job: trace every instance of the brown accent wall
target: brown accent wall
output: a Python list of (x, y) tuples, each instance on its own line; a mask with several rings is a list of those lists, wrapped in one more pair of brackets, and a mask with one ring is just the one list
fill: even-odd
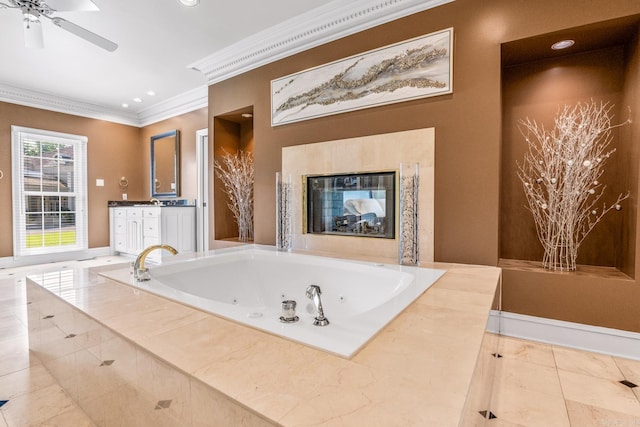
[[(224, 190), (224, 185), (222, 181), (214, 171), (213, 187), (211, 190), (213, 194), (213, 209), (212, 209), (214, 221), (212, 221), (215, 240), (220, 240), (233, 238), (238, 236), (238, 228), (231, 211), (228, 207), (229, 200)], [(241, 145), (241, 124), (229, 120), (218, 118), (214, 118), (214, 127), (215, 143), (213, 153), (214, 160), (223, 164), (222, 159), (225, 153), (231, 154), (237, 152)]]
[(140, 129), (140, 140), (142, 148), (142, 152), (140, 157), (142, 173), (143, 192), (141, 196), (142, 201), (150, 198), (150, 140), (152, 136), (164, 133), (176, 129), (180, 131), (180, 191), (179, 198), (192, 200), (197, 198), (197, 166), (196, 131), (208, 128), (207, 108), (203, 108), (155, 123), (144, 127)]
[[(625, 53), (624, 85), (625, 89), (620, 107), (629, 106), (635, 119), (631, 124), (620, 129), (619, 134), (621, 139), (631, 142), (620, 150), (619, 155), (621, 160), (620, 169), (624, 172), (623, 181), (627, 183), (629, 188), (637, 188), (640, 182), (640, 125), (640, 75), (640, 23), (636, 28), (635, 35), (626, 46)], [(640, 257), (640, 236), (638, 236), (638, 226), (640, 219), (638, 207), (638, 198), (637, 194), (632, 194), (631, 199), (626, 205), (624, 212), (621, 242), (628, 257), (620, 261), (622, 270), (631, 277), (637, 277), (637, 270), (640, 266), (637, 261)], [(640, 296), (635, 300), (640, 300)]]
[[(254, 149), (256, 166), (255, 201), (255, 238), (257, 243), (273, 244), (275, 239), (274, 175), (281, 167), (281, 148), (301, 144), (429, 127), (436, 128), (435, 183), (435, 259), (439, 261), (497, 265), (499, 259), (502, 122), (501, 73), (501, 44), (602, 21), (640, 13), (640, 3), (634, 0), (576, 0), (571, 2), (510, 0), (477, 1), (473, 0), (457, 1), (374, 28), (301, 53), (210, 86), (209, 91), (209, 114), (214, 117), (252, 104), (254, 113)], [(453, 94), (341, 114), (272, 128), (270, 124), (270, 80), (379, 47), (443, 29), (454, 27), (454, 77)], [(536, 287), (536, 281), (515, 276), (510, 283), (504, 282), (505, 299), (510, 288), (508, 309), (525, 314), (543, 313), (547, 317), (639, 331), (640, 326), (631, 313), (597, 303), (603, 293), (587, 288), (581, 293), (569, 315), (562, 304), (554, 303), (560, 293), (564, 302), (580, 291), (576, 285), (552, 281), (548, 287)], [(637, 58), (625, 64), (626, 87), (637, 86)], [(638, 301), (637, 286), (616, 287), (617, 298)], [(625, 101), (637, 106), (637, 97), (625, 89)], [(537, 295), (534, 305), (528, 304), (529, 295)], [(636, 47), (624, 53), (638, 56)], [(637, 212), (635, 194), (631, 211)]]
[[(252, 113), (252, 107), (246, 107), (222, 116), (213, 116), (213, 131), (211, 139), (214, 160), (224, 164), (222, 160), (225, 153), (233, 154), (241, 150), (246, 152), (253, 153), (254, 147), (253, 120), (242, 116), (243, 113)], [(210, 189), (210, 196), (214, 202), (213, 205), (211, 221), (213, 231), (210, 235), (210, 246), (214, 240), (232, 240), (237, 239), (239, 233), (236, 221), (229, 207), (229, 198), (225, 191), (223, 183), (216, 172), (211, 167), (213, 185)]]
[[(13, 256), (12, 233), (11, 127), (13, 125), (87, 136), (88, 140), (87, 146), (88, 220), (89, 231), (88, 242), (90, 248), (109, 246), (109, 242), (107, 201), (122, 198), (118, 183), (121, 177), (126, 176), (130, 182), (128, 192), (131, 197), (141, 196), (143, 190), (139, 159), (142, 150), (138, 143), (140, 132), (139, 128), (28, 107), (8, 103), (0, 102), (0, 168), (4, 173), (4, 178), (0, 182), (0, 245), (0, 257)], [(96, 179), (104, 179), (105, 187), (96, 187)]]
[[(532, 215), (526, 208), (527, 204), (521, 182), (517, 175), (517, 162), (522, 163), (528, 147), (520, 130), (519, 121), (529, 118), (549, 129), (553, 129), (553, 119), (561, 107), (579, 102), (587, 103), (591, 101), (609, 103), (612, 108), (613, 124), (625, 122), (628, 117), (628, 107), (622, 103), (624, 88), (624, 45), (564, 57), (525, 63), (503, 69), (503, 124), (500, 247), (500, 258), (526, 260), (542, 260), (543, 247), (538, 241)], [(593, 230), (580, 246), (578, 264), (622, 267), (622, 259), (628, 259), (621, 244), (624, 211), (612, 211)], [(607, 186), (601, 201), (610, 203), (614, 202), (619, 194), (630, 190), (637, 193), (637, 184), (630, 185), (622, 175), (633, 167), (623, 168), (624, 163), (628, 162), (627, 147), (631, 145), (627, 139), (621, 140), (617, 129), (612, 132), (613, 139), (609, 149), (618, 149), (607, 161), (600, 182)], [(632, 203), (622, 202), (627, 212)]]
[[(638, 97), (638, 31), (636, 26), (635, 35), (621, 44), (557, 58), (528, 62), (503, 68), (503, 123), (500, 246), (501, 265), (503, 269), (503, 310), (561, 320), (640, 332), (640, 319), (631, 315), (640, 298), (640, 289), (635, 278), (637, 264), (636, 247), (638, 176), (640, 153), (637, 142), (638, 128), (635, 122), (614, 130), (610, 147), (617, 150), (608, 160), (600, 180), (607, 187), (598, 208), (605, 202), (612, 203), (620, 193), (630, 192), (631, 198), (622, 202), (622, 212), (612, 211), (597, 225), (580, 246), (577, 273), (550, 272), (537, 267), (544, 251), (536, 236), (532, 215), (525, 209), (526, 203), (521, 183), (516, 174), (516, 161), (522, 161), (527, 146), (517, 127), (518, 120), (526, 118), (534, 119), (549, 129), (554, 125), (552, 119), (562, 105), (588, 101), (610, 102), (613, 124), (624, 123), (630, 115), (635, 118), (640, 108)], [(538, 260), (535, 264), (509, 260)], [(587, 266), (607, 266), (602, 269)]]
[(607, 277), (602, 275), (556, 273), (541, 270), (529, 271), (506, 268), (503, 272), (503, 282), (502, 305), (504, 310), (512, 312), (535, 316), (636, 332), (640, 332), (640, 321), (637, 315), (637, 306), (640, 299), (640, 287), (637, 282), (628, 278)]

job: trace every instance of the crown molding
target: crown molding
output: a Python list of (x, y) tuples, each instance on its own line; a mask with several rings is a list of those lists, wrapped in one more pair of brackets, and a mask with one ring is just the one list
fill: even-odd
[(275, 61), (338, 39), (385, 23), (448, 3), (456, 0), (354, 0), (347, 2), (340, 0), (333, 0), (331, 2), (288, 20), (278, 25), (257, 33), (210, 55), (190, 65), (191, 68), (201, 71), (205, 76), (209, 85), (219, 82)]
[(154, 104), (142, 110), (138, 114), (139, 126), (141, 127), (196, 110), (208, 106), (208, 86), (205, 85), (178, 95), (159, 103)]
[(208, 94), (207, 85), (191, 90), (145, 108), (138, 113), (112, 109), (59, 96), (31, 90), (0, 84), (0, 101), (36, 108), (89, 118), (108, 121), (137, 127), (141, 127), (202, 108), (208, 106)]
[(139, 120), (137, 114), (130, 112), (125, 112), (108, 108), (63, 97), (2, 84), (0, 84), (0, 101), (42, 109), (101, 120), (109, 121), (126, 125), (139, 126)]

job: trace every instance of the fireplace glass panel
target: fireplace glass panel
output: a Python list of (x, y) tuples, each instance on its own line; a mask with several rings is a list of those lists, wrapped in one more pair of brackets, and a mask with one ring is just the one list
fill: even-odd
[(313, 176), (306, 176), (306, 203), (307, 225), (306, 232), (314, 234), (330, 234), (395, 239), (395, 200), (396, 172), (387, 172)]

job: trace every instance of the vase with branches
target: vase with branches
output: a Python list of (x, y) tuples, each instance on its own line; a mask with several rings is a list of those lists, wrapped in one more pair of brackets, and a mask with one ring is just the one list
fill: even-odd
[(615, 202), (599, 204), (606, 187), (600, 180), (606, 163), (616, 148), (608, 148), (613, 140), (612, 129), (630, 123), (630, 119), (618, 125), (612, 125), (610, 115), (613, 105), (591, 101), (587, 103), (579, 103), (574, 106), (566, 106), (554, 117), (554, 127), (550, 130), (529, 118), (520, 121), (520, 128), (528, 147), (522, 164), (518, 163), (518, 177), (522, 183), (528, 204), (527, 208), (533, 214), (538, 238), (544, 248), (543, 267), (552, 270), (575, 271), (579, 245), (610, 210), (622, 210), (621, 202), (629, 197), (629, 192), (619, 194)]
[(237, 224), (240, 241), (253, 241), (253, 215), (254, 209), (253, 198), (254, 176), (254, 169), (253, 154), (240, 150), (235, 153), (229, 153), (225, 151), (220, 161), (214, 160), (214, 168), (223, 183), (225, 192), (229, 199), (228, 206), (232, 213)]

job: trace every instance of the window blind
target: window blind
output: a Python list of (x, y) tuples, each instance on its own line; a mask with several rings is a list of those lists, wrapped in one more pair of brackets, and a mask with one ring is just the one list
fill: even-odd
[(13, 200), (14, 258), (87, 249), (87, 210), (86, 155), (87, 137), (36, 129), (12, 126), (12, 194)]

